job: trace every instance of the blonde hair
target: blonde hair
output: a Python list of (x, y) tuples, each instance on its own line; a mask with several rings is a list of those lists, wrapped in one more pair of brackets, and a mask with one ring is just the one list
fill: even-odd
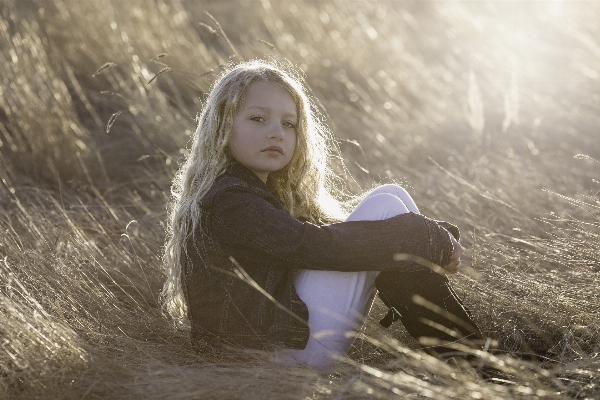
[(230, 158), (226, 149), (232, 130), (234, 118), (240, 107), (247, 89), (253, 83), (258, 81), (276, 84), (288, 92), (295, 101), (298, 116), (296, 149), (290, 162), (282, 169), (268, 174), (267, 186), (284, 204), (286, 211), (293, 216), (319, 225), (342, 220), (347, 214), (344, 203), (338, 200), (340, 192), (335, 183), (336, 179), (327, 162), (332, 151), (337, 152), (329, 130), (323, 122), (317, 109), (306, 93), (306, 89), (294, 71), (272, 62), (254, 60), (232, 66), (221, 75), (214, 85), (203, 109), (189, 155), (173, 179), (169, 209), (167, 233), (163, 262), (167, 277), (161, 294), (164, 311), (178, 323), (186, 324), (187, 320), (187, 309), (182, 286), (182, 269), (187, 240), (199, 226), (201, 209), (198, 203), (226, 168)]

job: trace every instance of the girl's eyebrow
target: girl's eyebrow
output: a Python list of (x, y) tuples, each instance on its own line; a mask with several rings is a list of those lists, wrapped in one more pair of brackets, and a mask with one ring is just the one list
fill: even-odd
[[(253, 109), (258, 109), (262, 111), (269, 111), (272, 109), (269, 107), (264, 107), (256, 105), (247, 108), (248, 110)], [(285, 116), (292, 116), (295, 118), (297, 118), (297, 114), (295, 113), (285, 113)]]

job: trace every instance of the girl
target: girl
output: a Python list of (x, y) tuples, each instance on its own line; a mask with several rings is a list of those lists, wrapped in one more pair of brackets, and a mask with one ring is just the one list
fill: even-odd
[[(276, 358), (288, 363), (299, 363), (325, 368), (348, 351), (369, 307), (375, 287), (390, 311), (381, 323), (387, 326), (399, 318), (413, 337), (433, 337), (445, 342), (481, 338), (481, 333), (450, 287), (444, 274), (455, 273), (460, 262), (461, 249), (456, 226), (423, 217), (406, 190), (394, 185), (385, 185), (370, 192), (348, 216), (344, 204), (332, 194), (334, 175), (328, 167), (330, 133), (317, 116), (317, 111), (299, 80), (272, 64), (260, 60), (240, 64), (225, 72), (215, 84), (203, 110), (193, 141), (191, 152), (174, 179), (170, 218), (164, 260), (168, 276), (163, 290), (164, 308), (177, 322), (189, 319), (192, 344), (199, 350), (222, 350), (229, 347), (264, 349), (289, 349), (278, 353)], [(446, 354), (450, 348), (438, 346), (429, 351)]]

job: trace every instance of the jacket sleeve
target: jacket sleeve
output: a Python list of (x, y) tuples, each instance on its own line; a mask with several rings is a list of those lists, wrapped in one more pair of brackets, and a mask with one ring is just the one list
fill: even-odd
[(454, 238), (458, 241), (460, 240), (460, 233), (459, 228), (455, 225), (451, 223), (444, 221), (435, 220), (436, 223), (450, 232)]
[(404, 254), (417, 256), (441, 266), (448, 265), (453, 248), (448, 231), (429, 218), (413, 213), (402, 214), (385, 220), (371, 221), (352, 221), (320, 226), (298, 220), (273, 205), (248, 189), (241, 187), (231, 187), (216, 194), (210, 207), (210, 232), (221, 252), (239, 261), (248, 260), (267, 263), (282, 268), (348, 271), (387, 270), (401, 269), (402, 263), (393, 259), (396, 254)]

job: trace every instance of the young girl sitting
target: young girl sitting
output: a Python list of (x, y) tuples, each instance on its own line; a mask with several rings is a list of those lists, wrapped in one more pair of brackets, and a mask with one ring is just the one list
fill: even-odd
[[(394, 320), (400, 320), (414, 338), (433, 337), (445, 343), (459, 340), (463, 343), (481, 340), (481, 333), (451, 288), (445, 275), (457, 272), (462, 251), (456, 226), (422, 216), (409, 194), (397, 185), (385, 185), (371, 191), (348, 216), (344, 211), (344, 204), (332, 195), (332, 173), (327, 164), (331, 150), (326, 146), (331, 134), (318, 117), (316, 109), (299, 80), (273, 65), (260, 60), (236, 65), (220, 77), (207, 100), (194, 136), (191, 152), (175, 177), (164, 261), (168, 272), (163, 294), (165, 310), (177, 321), (189, 320), (192, 344), (199, 350), (221, 350), (231, 347), (261, 349), (289, 349), (276, 354), (279, 360), (324, 368), (347, 353), (370, 306), (376, 288), (381, 298), (391, 310), (381, 324), (388, 327)], [(427, 349), (440, 356), (451, 355), (451, 348), (441, 345)]]

